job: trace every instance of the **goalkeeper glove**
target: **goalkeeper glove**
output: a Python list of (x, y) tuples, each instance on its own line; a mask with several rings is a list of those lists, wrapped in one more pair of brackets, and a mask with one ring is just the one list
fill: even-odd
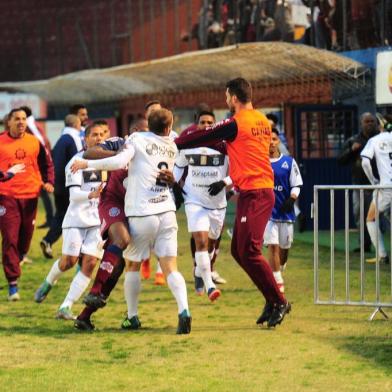
[(282, 206), (280, 210), (283, 213), (288, 213), (292, 211), (294, 206), (295, 200), (293, 197), (288, 197), (290, 198), (286, 199)]
[(208, 193), (212, 196), (215, 196), (219, 193), (226, 187), (226, 183), (222, 180), (220, 181), (218, 181), (211, 184), (210, 185), (208, 189)]

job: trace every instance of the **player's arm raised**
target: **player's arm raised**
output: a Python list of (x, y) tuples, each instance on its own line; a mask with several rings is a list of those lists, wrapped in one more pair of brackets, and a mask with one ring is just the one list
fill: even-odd
[(232, 141), (236, 138), (238, 131), (237, 122), (232, 118), (230, 119), (224, 120), (215, 124), (211, 127), (209, 127), (204, 130), (182, 135), (175, 139), (175, 143), (180, 151), (182, 149), (205, 146), (212, 146), (223, 141), (224, 140), (228, 141)]

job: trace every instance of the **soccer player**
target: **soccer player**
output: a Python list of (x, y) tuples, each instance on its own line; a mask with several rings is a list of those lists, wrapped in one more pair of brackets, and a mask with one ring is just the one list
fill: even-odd
[(280, 152), (281, 141), (279, 137), (279, 132), (276, 128), (272, 128), (272, 136), (269, 150), (271, 163), (274, 174), (274, 184), (275, 202), (272, 214), (267, 224), (264, 235), (264, 244), (268, 246), (268, 259), (273, 272), (274, 277), (281, 292), (284, 293), (284, 282), (281, 271), (287, 262), (288, 254), (290, 248), (293, 240), (294, 225), (295, 219), (294, 204), (298, 197), (300, 192), (300, 188), (303, 184), (302, 179), (297, 163), (292, 157), (284, 155)]
[(267, 118), (253, 107), (251, 102), (252, 92), (250, 83), (241, 77), (230, 81), (226, 85), (226, 102), (234, 115), (231, 119), (225, 120), (204, 131), (195, 132), (188, 135), (182, 135), (175, 141), (179, 149), (183, 149), (201, 146), (210, 146), (219, 141), (226, 140), (228, 154), (230, 161), (229, 173), (235, 187), (239, 192), (231, 249), (233, 256), (263, 294), (266, 300), (266, 304), (261, 315), (256, 322), (262, 324), (267, 321), (268, 328), (280, 324), (291, 308), (290, 304), (279, 290), (268, 262), (261, 253), (264, 230), (274, 206), (273, 179), (273, 173), (269, 159), (269, 149), (271, 138), (271, 126)]
[[(70, 203), (65, 215), (62, 226), (63, 230), (63, 236), (62, 257), (55, 262), (46, 278), (35, 294), (35, 301), (41, 303), (45, 299), (55, 283), (62, 276), (64, 272), (72, 268), (78, 261), (80, 255), (82, 256), (81, 269), (75, 276), (70, 286), (69, 292), (57, 313), (57, 318), (71, 320), (75, 319), (71, 310), (73, 303), (77, 301), (88, 286), (93, 272), (98, 259), (102, 257), (102, 239), (100, 233), (100, 222), (98, 214), (98, 201), (105, 179), (105, 173), (94, 169), (86, 169), (75, 174), (71, 172), (72, 163), (78, 158), (82, 158), (83, 151), (73, 157), (67, 165), (65, 170), (66, 176), (66, 185), (69, 189)], [(103, 141), (103, 129), (97, 125), (87, 126), (85, 140), (87, 147), (95, 146)]]
[(140, 272), (140, 263), (149, 256), (151, 249), (156, 253), (169, 286), (177, 302), (179, 315), (177, 334), (189, 334), (191, 329), (191, 318), (189, 310), (185, 280), (177, 269), (177, 226), (174, 202), (167, 184), (159, 179), (159, 173), (164, 173), (173, 169), (176, 156), (178, 152), (175, 144), (169, 136), (173, 121), (172, 113), (164, 108), (153, 112), (148, 118), (148, 124), (149, 132), (135, 133), (129, 137), (122, 152), (114, 157), (102, 160), (84, 161), (84, 167), (100, 168), (102, 170), (114, 170), (126, 167), (129, 163), (126, 195), (125, 200), (125, 212), (127, 216), (132, 240), (124, 255), (127, 260), (124, 288), (128, 310), (128, 314), (124, 323), (138, 323), (138, 299), (141, 288)]
[[(211, 262), (214, 252), (216, 240), (220, 237), (225, 216), (227, 203), (224, 188), (232, 183), (230, 177), (226, 177), (228, 169), (228, 161), (225, 151), (218, 151), (212, 148), (200, 147), (199, 148), (187, 149), (182, 150), (176, 161), (174, 175), (177, 182), (181, 179), (186, 168), (189, 170), (185, 179), (184, 188), (185, 209), (188, 225), (188, 229), (195, 241), (195, 260), (196, 264), (194, 272), (196, 293), (202, 295), (205, 287), (210, 300), (215, 301), (221, 294), (220, 290), (216, 288), (212, 278), (211, 267)], [(199, 114), (198, 123), (198, 129), (203, 130), (215, 123), (214, 113), (206, 111)]]
[[(106, 240), (104, 253), (96, 276), (92, 287), (89, 293), (83, 301), (86, 305), (75, 321), (75, 328), (83, 330), (94, 330), (95, 328), (91, 321), (91, 315), (99, 309), (105, 306), (108, 297), (115, 286), (124, 269), (125, 265), (122, 254), (130, 242), (130, 238), (127, 221), (124, 210), (124, 202), (126, 190), (123, 184), (128, 174), (127, 170), (120, 169), (109, 173), (107, 184), (101, 194), (98, 208), (101, 224), (101, 234), (103, 239)], [(86, 151), (83, 156), (86, 159), (98, 159), (113, 156), (121, 149), (125, 142), (123, 138), (114, 137), (107, 140), (102, 144)], [(130, 133), (144, 131), (149, 127), (145, 119), (139, 119), (131, 124)], [(139, 323), (129, 326), (139, 328)]]
[(8, 116), (7, 130), (0, 135), (0, 171), (7, 172), (13, 167), (11, 174), (15, 169), (15, 165), (24, 165), (24, 171), (6, 181), (0, 183), (0, 230), (2, 238), (2, 261), (5, 274), (9, 286), (8, 291), (8, 300), (15, 301), (20, 299), (17, 282), (21, 274), (20, 262), (28, 252), (33, 234), (39, 194), (42, 188), (49, 192), (53, 192), (54, 172), (48, 152), (36, 137), (26, 132), (27, 128), (27, 122), (26, 113), (20, 109), (12, 109)]
[(52, 155), (54, 163), (55, 175), (55, 180), (54, 199), (56, 210), (55, 214), (50, 224), (50, 228), (40, 242), (40, 246), (44, 256), (49, 259), (53, 258), (52, 244), (56, 242), (60, 237), (62, 233), (61, 228), (65, 214), (69, 205), (69, 192), (65, 185), (65, 167), (74, 155), (83, 149), (83, 146), (80, 134), (81, 132), (81, 122), (78, 116), (69, 113), (64, 120), (65, 126), (60, 137), (56, 143), (53, 150)]
[[(387, 124), (379, 134), (370, 138), (361, 152), (362, 164), (363, 169), (367, 177), (372, 185), (392, 185), (392, 172), (391, 168), (392, 160), (392, 124)], [(376, 249), (377, 239), (378, 235), (378, 250), (380, 263), (389, 264), (389, 258), (386, 251), (382, 234), (380, 228), (376, 226), (376, 214), (384, 212), (390, 208), (392, 200), (392, 189), (384, 189), (374, 193), (367, 215), (366, 224), (373, 245)], [(380, 181), (376, 179), (373, 173), (371, 161), (374, 157), (375, 159)], [(368, 259), (367, 262), (375, 262), (375, 259)], [(377, 203), (375, 202), (378, 194), (378, 198)]]

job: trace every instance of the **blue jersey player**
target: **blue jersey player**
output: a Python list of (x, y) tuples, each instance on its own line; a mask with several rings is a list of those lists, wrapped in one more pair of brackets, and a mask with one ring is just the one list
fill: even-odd
[(274, 175), (274, 184), (275, 202), (271, 217), (267, 224), (264, 235), (264, 244), (268, 246), (268, 259), (272, 269), (276, 281), (281, 292), (284, 292), (284, 283), (281, 271), (284, 267), (287, 261), (288, 255), (288, 251), (291, 246), (293, 239), (293, 228), (295, 220), (294, 204), (300, 192), (300, 188), (303, 184), (302, 179), (297, 163), (292, 157), (283, 155), (280, 151), (280, 143), (279, 134), (277, 130), (273, 128), (270, 149), (270, 160)]

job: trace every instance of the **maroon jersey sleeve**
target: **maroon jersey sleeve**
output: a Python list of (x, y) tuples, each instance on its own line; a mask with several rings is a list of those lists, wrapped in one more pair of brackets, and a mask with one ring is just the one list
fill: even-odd
[(40, 149), (38, 157), (38, 163), (42, 179), (44, 183), (50, 183), (50, 184), (54, 185), (54, 167), (51, 155), (47, 148), (40, 143)]

